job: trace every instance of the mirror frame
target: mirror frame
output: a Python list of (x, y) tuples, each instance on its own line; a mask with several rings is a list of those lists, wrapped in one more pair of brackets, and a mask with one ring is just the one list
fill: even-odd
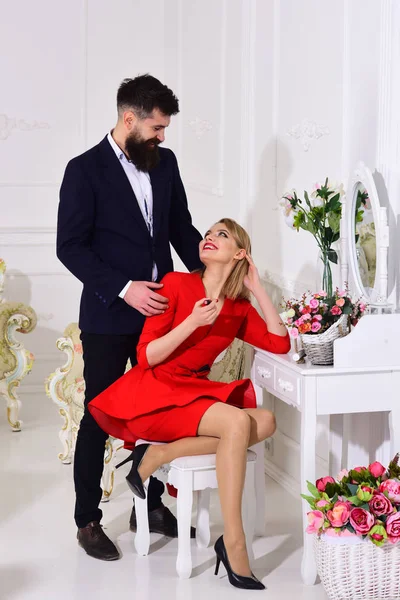
[[(342, 202), (342, 214), (340, 226), (341, 272), (341, 283), (343, 288), (348, 283), (350, 291), (355, 298), (359, 298), (370, 306), (387, 306), (389, 228), (387, 222), (387, 209), (381, 206), (372, 173), (364, 163), (359, 162), (350, 179), (345, 198)], [(369, 297), (361, 281), (357, 260), (355, 239), (355, 211), (358, 189), (360, 184), (365, 188), (368, 194), (374, 218), (376, 239), (376, 265), (375, 282)]]

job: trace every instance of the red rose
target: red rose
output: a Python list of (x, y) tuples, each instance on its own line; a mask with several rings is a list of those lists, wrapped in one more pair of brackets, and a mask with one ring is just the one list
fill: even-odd
[(378, 516), (390, 514), (393, 512), (393, 507), (390, 501), (387, 497), (382, 494), (378, 492), (372, 498), (369, 503), (370, 510), (374, 515)]
[(369, 465), (368, 469), (373, 476), (377, 478), (382, 476), (385, 472), (386, 470), (381, 463), (377, 462), (375, 462)]
[(325, 492), (326, 486), (329, 483), (335, 483), (335, 481), (332, 477), (328, 476), (327, 477), (321, 478), (316, 481), (316, 486), (319, 492)]

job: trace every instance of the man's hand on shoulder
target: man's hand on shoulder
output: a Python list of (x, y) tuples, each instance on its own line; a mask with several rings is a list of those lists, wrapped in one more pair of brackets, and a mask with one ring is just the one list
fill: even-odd
[(151, 316), (163, 314), (168, 307), (168, 299), (160, 295), (154, 291), (163, 287), (163, 284), (144, 281), (132, 281), (124, 297), (125, 302), (145, 316)]

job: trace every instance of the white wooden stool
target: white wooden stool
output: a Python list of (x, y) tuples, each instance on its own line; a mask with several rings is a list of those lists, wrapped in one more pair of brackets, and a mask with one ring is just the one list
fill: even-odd
[[(176, 568), (179, 577), (185, 579), (190, 577), (192, 570), (190, 531), (193, 499), (193, 492), (197, 492), (196, 545), (201, 548), (208, 547), (210, 540), (209, 512), (210, 490), (218, 488), (216, 473), (216, 454), (177, 458), (169, 464), (168, 482), (178, 490), (177, 501), (178, 549)], [(250, 561), (253, 557), (252, 546), (255, 522), (255, 474), (256, 454), (248, 449), (246, 476), (243, 497), (243, 507), (242, 514), (247, 548)], [(137, 524), (137, 532), (135, 538), (135, 547), (138, 554), (144, 556), (148, 554), (150, 545), (150, 538), (147, 505), (147, 499), (142, 500), (135, 496), (135, 501)], [(139, 440), (137, 444), (145, 443), (145, 440)], [(148, 480), (144, 485), (147, 490)]]

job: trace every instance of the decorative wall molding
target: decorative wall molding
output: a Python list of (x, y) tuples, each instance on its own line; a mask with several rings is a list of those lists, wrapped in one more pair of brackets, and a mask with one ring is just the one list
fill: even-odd
[(270, 271), (265, 271), (265, 272), (261, 280), (268, 285), (272, 285), (280, 289), (282, 292), (291, 294), (300, 295), (310, 287), (310, 284), (307, 284), (298, 280), (294, 280), (286, 278), (282, 275), (274, 273)]
[(23, 181), (25, 182), (17, 181), (0, 181), (0, 187), (25, 187), (29, 188), (34, 187), (52, 187), (59, 188), (61, 182), (41, 181)]
[(88, 0), (82, 0), (82, 19), (81, 26), (82, 44), (81, 75), (81, 120), (82, 144), (82, 151), (86, 151), (88, 148), (88, 121), (87, 117), (88, 113)]
[(342, 80), (342, 147), (341, 170), (342, 181), (346, 182), (348, 180), (350, 167), (349, 162), (349, 149), (351, 126), (349, 122), (349, 109), (350, 97), (351, 75), (350, 48), (351, 33), (349, 9), (349, 2), (343, 2), (343, 41), (342, 66), (343, 79)]
[[(227, 0), (222, 0), (221, 7), (222, 14), (221, 19), (221, 50), (219, 70), (220, 91), (219, 110), (218, 162), (217, 185), (212, 186), (198, 182), (185, 180), (185, 186), (205, 194), (220, 197), (224, 196), (224, 158), (226, 98), (226, 82), (227, 32)], [(184, 3), (183, 0), (178, 0), (178, 37), (177, 41), (178, 53), (178, 63), (177, 67), (178, 77), (177, 91), (180, 102), (183, 106), (184, 101), (183, 78), (183, 58), (184, 54), (183, 39), (183, 29), (184, 25), (183, 12)], [(209, 121), (196, 117), (192, 120), (187, 122), (199, 140), (208, 131), (212, 130), (214, 125)], [(185, 156), (183, 139), (184, 129), (184, 124), (182, 120), (178, 120), (178, 154), (183, 165)]]
[(312, 140), (316, 140), (326, 135), (330, 135), (330, 131), (327, 126), (318, 124), (314, 121), (304, 118), (301, 122), (293, 126), (287, 131), (287, 135), (296, 139), (300, 139), (302, 144), (303, 149), (306, 153), (310, 148)]
[(198, 192), (218, 197), (222, 197), (224, 194), (223, 188), (208, 186), (197, 182), (191, 181), (184, 182), (187, 189), (191, 189)]
[(28, 122), (23, 119), (18, 119), (14, 117), (9, 117), (4, 113), (0, 115), (0, 141), (4, 141), (8, 139), (12, 133), (12, 132), (16, 130), (24, 132), (28, 132), (41, 129), (50, 129), (50, 125), (46, 122), (32, 121), (34, 122)]
[[(28, 270), (21, 272), (12, 272), (12, 269), (10, 273), (6, 275), (6, 279), (30, 277), (44, 277), (42, 276), (51, 277), (58, 277), (63, 276), (74, 277), (70, 272), (66, 270), (60, 271), (32, 271)], [(50, 312), (45, 314), (51, 314)]]
[(253, 200), (255, 196), (255, 162), (254, 155), (255, 123), (255, 88), (256, 66), (256, 52), (255, 48), (256, 40), (256, 0), (242, 0), (242, 26), (241, 31), (242, 39), (241, 46), (242, 50), (241, 59), (241, 120), (240, 137), (241, 141), (240, 148), (240, 187), (239, 220), (242, 223), (246, 221), (248, 206), (253, 204)]
[(272, 123), (273, 138), (275, 143), (274, 162), (273, 169), (275, 197), (280, 198), (280, 191), (278, 191), (278, 142), (279, 138), (278, 134), (279, 122), (279, 91), (280, 55), (280, 36), (281, 30), (280, 23), (281, 19), (280, 10), (280, 0), (274, 0), (273, 18), (274, 22), (273, 37), (273, 79), (272, 83), (273, 87)]
[(213, 126), (211, 122), (207, 120), (203, 120), (196, 116), (193, 120), (188, 121), (189, 126), (195, 135), (197, 139), (201, 139), (206, 132), (212, 130)]
[(55, 246), (56, 240), (56, 227), (0, 227), (0, 246)]

